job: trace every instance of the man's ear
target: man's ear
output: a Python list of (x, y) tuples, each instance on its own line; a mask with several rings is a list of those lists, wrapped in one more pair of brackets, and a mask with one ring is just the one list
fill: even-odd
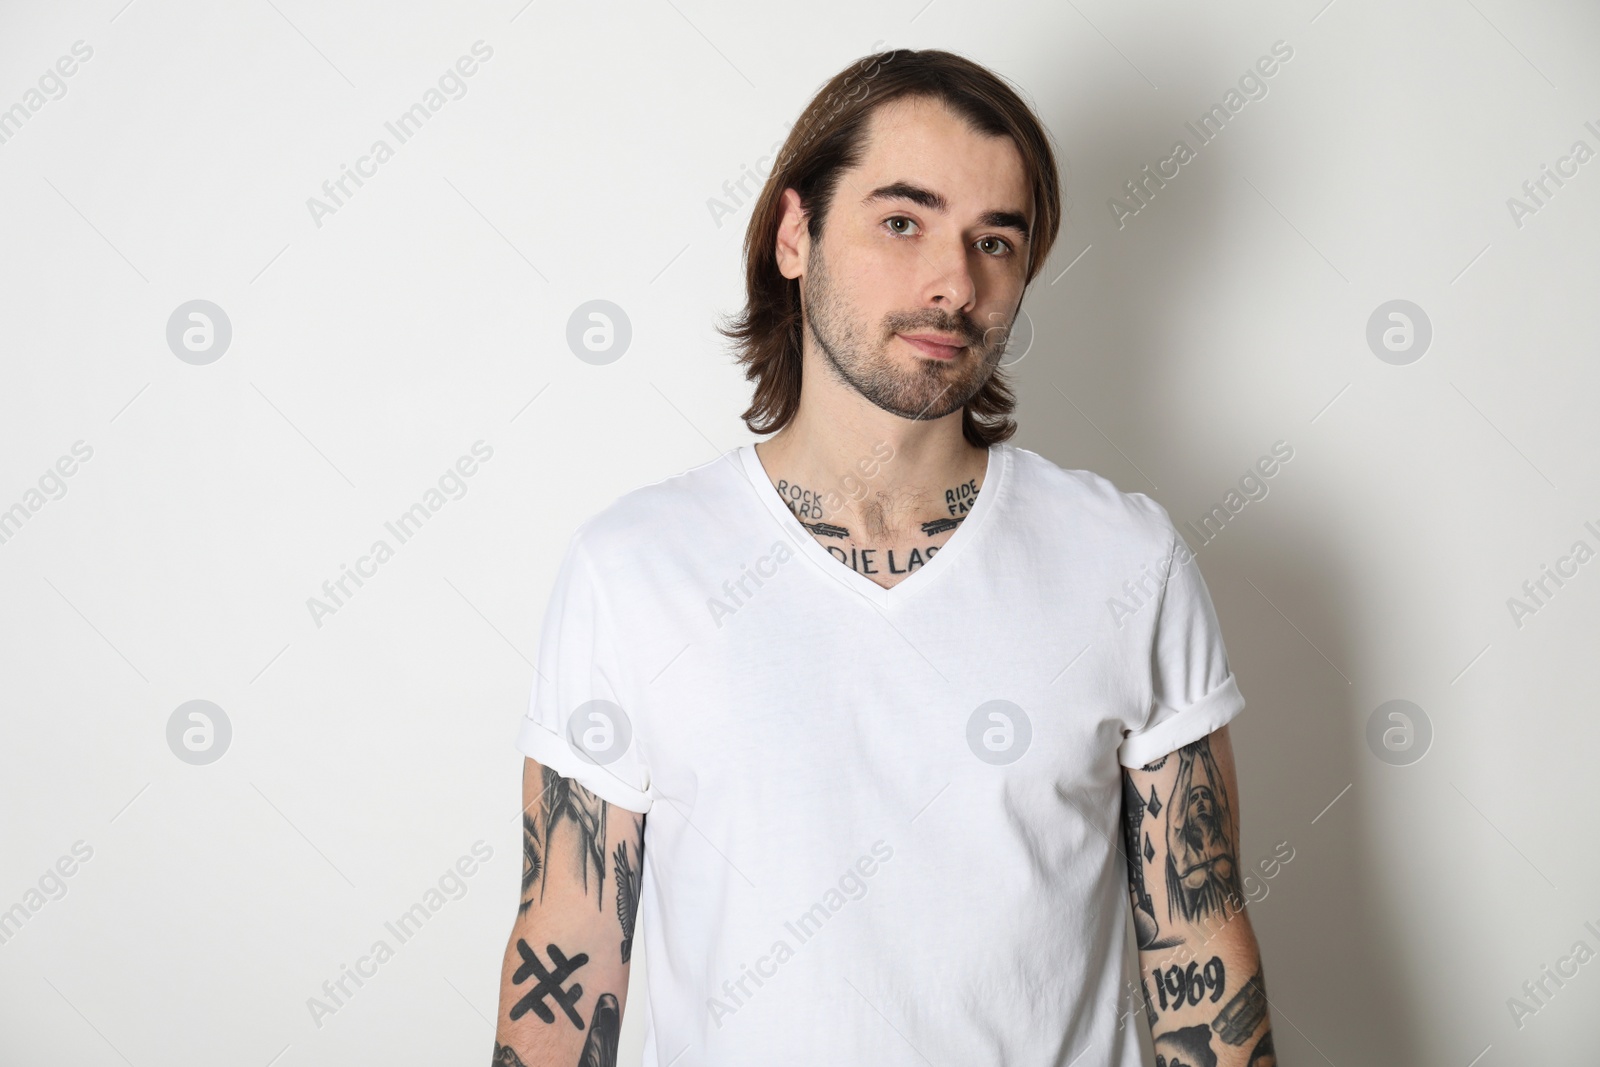
[(810, 237), (807, 227), (808, 216), (798, 192), (792, 188), (786, 188), (781, 195), (781, 210), (775, 245), (775, 260), (780, 271), (786, 278), (795, 279), (801, 277), (810, 252)]

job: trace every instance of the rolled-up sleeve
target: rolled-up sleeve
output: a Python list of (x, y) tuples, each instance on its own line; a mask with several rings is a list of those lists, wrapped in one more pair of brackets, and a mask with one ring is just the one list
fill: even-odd
[(651, 805), (649, 772), (641, 757), (635, 714), (622, 681), (624, 674), (614, 617), (583, 543), (581, 526), (570, 542), (556, 577), (544, 615), (529, 707), (518, 728), (515, 745), (525, 755), (580, 784), (604, 800), (636, 812), (647, 812)]
[(1150, 661), (1152, 704), (1141, 728), (1126, 733), (1118, 751), (1119, 762), (1125, 767), (1138, 768), (1214, 731), (1237, 716), (1246, 704), (1231, 670), (1214, 607), (1196, 558), (1174, 528), (1169, 561), (1153, 635)]

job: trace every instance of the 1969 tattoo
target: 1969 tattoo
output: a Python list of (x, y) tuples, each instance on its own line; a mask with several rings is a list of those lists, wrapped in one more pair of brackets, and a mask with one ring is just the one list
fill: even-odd
[(1202, 968), (1196, 960), (1190, 960), (1186, 969), (1175, 964), (1166, 968), (1152, 968), (1152, 975), (1160, 1000), (1161, 1010), (1170, 1008), (1176, 1009), (1201, 1003), (1207, 996), (1212, 1003), (1220, 1000), (1225, 987), (1226, 971), (1223, 959), (1214, 955)]

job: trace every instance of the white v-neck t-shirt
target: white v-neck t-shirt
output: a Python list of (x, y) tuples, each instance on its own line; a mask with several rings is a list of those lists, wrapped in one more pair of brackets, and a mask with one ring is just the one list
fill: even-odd
[(1121, 846), (1121, 766), (1139, 767), (1224, 725), (1243, 709), (1211, 601), (1192, 554), (1156, 501), (1006, 443), (991, 447), (978, 500), (941, 549), (887, 590), (830, 555), (780, 499), (751, 445), (624, 495), (580, 526), (569, 542), (544, 618), (531, 703), (516, 740), (519, 750), (620, 807), (647, 813), (638, 941), (647, 962), (646, 1067), (1025, 1065), (1029, 1067), (1137, 1067), (1135, 978), (1124, 946), (1130, 893)]

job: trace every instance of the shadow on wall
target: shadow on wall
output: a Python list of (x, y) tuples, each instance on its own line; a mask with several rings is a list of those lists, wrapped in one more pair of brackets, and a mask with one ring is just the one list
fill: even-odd
[[(1035, 333), (1030, 349), (1009, 371), (1018, 399), (1016, 443), (1065, 467), (1092, 470), (1128, 492), (1144, 492), (1164, 505), (1200, 561), (1247, 708), (1231, 727), (1242, 796), (1242, 872), (1286, 841), (1295, 858), (1248, 909), (1262, 949), (1277, 1045), (1286, 1063), (1418, 1063), (1415, 1000), (1403, 981), (1405, 934), (1374, 892), (1378, 855), (1363, 834), (1362, 790), (1341, 793), (1370, 755), (1349, 724), (1365, 716), (1348, 621), (1359, 617), (1350, 582), (1341, 581), (1336, 532), (1305, 522), (1293, 537), (1273, 537), (1247, 505), (1213, 541), (1188, 526), (1238, 484), (1242, 469), (1282, 440), (1301, 458), (1325, 435), (1307, 423), (1315, 411), (1284, 411), (1246, 426), (1265, 398), (1260, 365), (1283, 351), (1329, 350), (1330, 322), (1344, 323), (1345, 309), (1326, 301), (1298, 323), (1299, 338), (1276, 335), (1272, 352), (1221, 348), (1249, 328), (1228, 323), (1231, 338), (1196, 331), (1197, 320), (1228, 313), (1230, 292), (1240, 320), (1260, 313), (1260, 280), (1274, 265), (1242, 260), (1229, 227), (1250, 198), (1270, 212), (1240, 180), (1237, 151), (1195, 137), (1203, 102), (1188, 126), (1163, 114), (1119, 114), (1064, 107), (1100, 122), (1059, 147), (1066, 215), (1057, 248), (1024, 300)], [(1124, 184), (1171, 156), (1176, 136), (1193, 146), (1193, 157), (1141, 206)], [(1270, 149), (1277, 185), (1294, 183), (1293, 158), (1281, 145)], [(1269, 92), (1230, 116), (1230, 127), (1278, 104)], [(1299, 314), (1318, 302), (1313, 270), (1307, 266)], [(1277, 608), (1316, 636), (1318, 651), (1288, 629)], [(1269, 90), (1296, 73), (1292, 58), (1279, 66)], [(1279, 484), (1295, 476), (1293, 457), (1277, 471)], [(1296, 518), (1280, 512), (1271, 524), (1281, 530)], [(1285, 239), (1283, 256), (1310, 254)], [(1138, 214), (1110, 208), (1114, 196)], [(1147, 1063), (1154, 1058), (1140, 1028)], [(1219, 102), (1233, 86), (1217, 85)], [(1270, 605), (1250, 584), (1272, 594)]]

